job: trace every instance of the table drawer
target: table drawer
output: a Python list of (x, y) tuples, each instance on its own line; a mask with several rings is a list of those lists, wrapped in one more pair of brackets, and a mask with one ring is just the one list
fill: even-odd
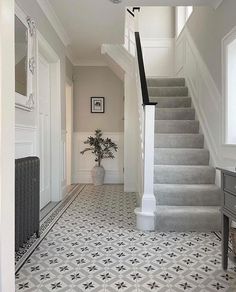
[(236, 195), (236, 177), (228, 175), (224, 175), (224, 190)]
[(224, 193), (224, 207), (231, 211), (231, 212), (236, 214), (236, 196), (226, 193)]

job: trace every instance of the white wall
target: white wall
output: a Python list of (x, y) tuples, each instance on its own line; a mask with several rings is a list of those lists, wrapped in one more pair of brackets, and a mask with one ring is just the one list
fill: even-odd
[[(83, 143), (87, 138), (89, 136), (94, 134), (95, 129), (100, 129), (104, 132), (104, 137), (110, 137), (114, 142), (118, 144), (118, 151), (115, 155), (116, 159), (105, 159), (102, 163), (106, 170), (105, 183), (123, 183), (123, 171), (124, 157), (123, 152), (124, 144), (123, 140), (124, 122), (124, 86), (122, 81), (112, 72), (110, 68), (102, 66), (94, 67), (76, 66), (74, 69), (73, 81), (74, 79), (74, 110), (73, 114), (74, 118), (73, 159), (73, 182), (86, 183), (91, 183), (91, 175), (90, 171), (95, 164), (93, 155), (89, 153), (82, 155), (79, 153), (86, 147)], [(105, 113), (91, 113), (90, 103), (93, 96), (96, 97), (105, 97)]]
[(150, 77), (159, 76), (159, 77), (172, 76), (174, 73), (174, 46), (175, 24), (175, 11), (173, 7), (142, 7), (139, 16), (139, 29), (141, 37), (144, 60), (146, 72), (146, 75)]
[(14, 186), (14, 101), (15, 97), (14, 92), (15, 88), (14, 87), (14, 0), (1, 0), (0, 3), (0, 82), (0, 164), (0, 292), (15, 292), (15, 279), (14, 274), (15, 270), (14, 259), (14, 252), (15, 250), (14, 243), (15, 233), (14, 235), (15, 218), (14, 207), (15, 209)]
[(142, 38), (173, 38), (175, 34), (175, 11), (173, 7), (165, 6), (167, 7), (156, 6), (158, 7), (141, 7), (140, 13), (138, 14), (139, 16), (139, 27), (140, 33)]

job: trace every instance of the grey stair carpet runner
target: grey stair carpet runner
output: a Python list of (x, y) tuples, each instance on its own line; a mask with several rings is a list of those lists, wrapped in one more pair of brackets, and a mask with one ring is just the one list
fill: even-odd
[(215, 184), (215, 168), (209, 166), (209, 151), (204, 148), (204, 136), (199, 133), (199, 121), (195, 120), (195, 110), (192, 106), (191, 99), (188, 94), (188, 89), (183, 78), (152, 78), (147, 80), (150, 99), (157, 102), (155, 120), (155, 143), (154, 172), (154, 191), (157, 203), (156, 212), (156, 229), (164, 231), (220, 231), (220, 190)]

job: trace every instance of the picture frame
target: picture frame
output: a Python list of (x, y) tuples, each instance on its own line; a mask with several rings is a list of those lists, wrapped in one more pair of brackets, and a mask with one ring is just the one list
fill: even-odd
[(103, 97), (91, 97), (91, 113), (105, 113), (105, 98)]

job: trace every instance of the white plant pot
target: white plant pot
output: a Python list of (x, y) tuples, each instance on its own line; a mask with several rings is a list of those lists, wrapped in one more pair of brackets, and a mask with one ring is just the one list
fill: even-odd
[(105, 170), (103, 166), (94, 166), (94, 167), (91, 172), (92, 176), (92, 181), (95, 186), (103, 185), (104, 181), (105, 174)]

